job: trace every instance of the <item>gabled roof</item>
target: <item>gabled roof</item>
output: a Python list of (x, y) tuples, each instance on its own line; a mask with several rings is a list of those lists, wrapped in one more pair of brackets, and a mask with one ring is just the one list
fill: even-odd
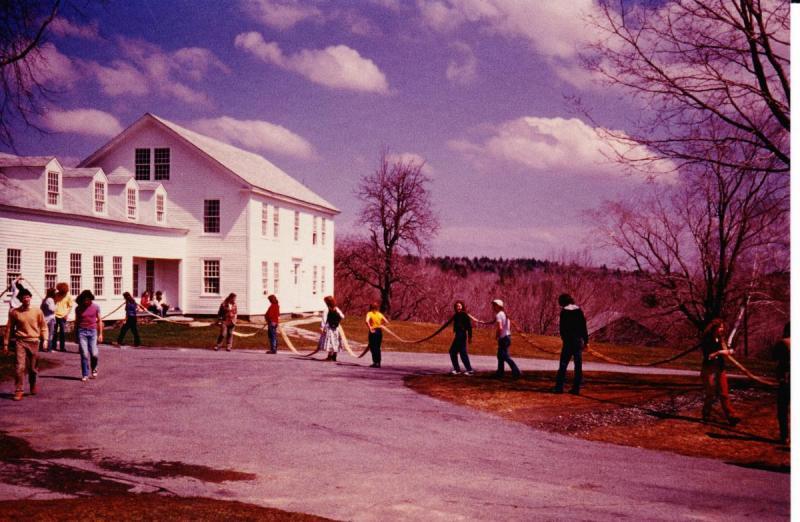
[(81, 162), (81, 166), (89, 165), (122, 140), (126, 135), (143, 122), (150, 121), (166, 129), (186, 143), (198, 150), (252, 187), (320, 207), (332, 212), (339, 213), (338, 209), (324, 199), (261, 156), (244, 150), (190, 130), (157, 116), (147, 113), (100, 149)]
[(91, 178), (95, 176), (97, 172), (103, 170), (99, 167), (79, 168), (75, 168), (65, 167), (63, 170), (63, 174), (65, 178), (80, 178), (87, 177)]
[(12, 154), (0, 153), (0, 167), (44, 167), (56, 157), (53, 156), (17, 156)]

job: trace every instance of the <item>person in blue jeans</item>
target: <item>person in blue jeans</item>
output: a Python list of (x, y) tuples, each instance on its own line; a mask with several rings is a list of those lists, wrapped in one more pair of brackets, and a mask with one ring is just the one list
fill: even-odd
[(510, 325), (510, 321), (504, 310), (504, 305), (503, 301), (499, 299), (492, 300), (492, 308), (495, 314), (495, 320), (496, 336), (498, 344), (497, 356), (498, 366), (495, 376), (499, 378), (504, 377), (504, 371), (505, 363), (508, 364), (512, 372), (512, 378), (519, 378), (521, 373), (515, 362), (510, 358), (509, 351), (511, 343)]
[(561, 307), (559, 326), (560, 334), (563, 343), (557, 375), (554, 393), (562, 393), (567, 369), (570, 359), (574, 359), (574, 379), (570, 394), (579, 395), (582, 382), (582, 351), (589, 345), (589, 339), (586, 321), (583, 311), (576, 305), (573, 298), (568, 294), (561, 294), (558, 298), (558, 302)]
[(98, 343), (103, 343), (103, 325), (99, 306), (93, 302), (95, 296), (88, 290), (84, 290), (77, 298), (76, 318), (75, 323), (81, 359), (82, 381), (86, 382), (90, 378), (96, 378), (98, 373), (97, 369), (98, 363)]
[(116, 343), (120, 345), (123, 343), (125, 336), (129, 330), (132, 332), (134, 340), (134, 346), (139, 347), (141, 342), (138, 330), (137, 319), (137, 312), (140, 307), (129, 292), (124, 292), (126, 321), (121, 329)]

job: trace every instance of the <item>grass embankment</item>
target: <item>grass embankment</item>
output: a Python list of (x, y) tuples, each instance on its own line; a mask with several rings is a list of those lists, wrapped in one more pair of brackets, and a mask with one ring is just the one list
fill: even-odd
[(790, 450), (779, 443), (775, 407), (775, 392), (757, 385), (751, 380), (731, 379), (731, 398), (738, 415), (742, 416), (742, 422), (735, 428), (725, 424), (717, 403), (710, 423), (704, 424), (701, 419), (703, 390), (697, 377), (631, 374), (606, 372), (584, 372), (585, 385), (580, 396), (553, 394), (554, 372), (526, 372), (521, 379), (514, 381), (492, 379), (490, 374), (479, 374), (474, 377), (439, 375), (406, 377), (406, 384), (417, 392), (498, 415), (536, 428), (591, 440), (717, 459), (744, 466), (786, 472), (790, 469)]

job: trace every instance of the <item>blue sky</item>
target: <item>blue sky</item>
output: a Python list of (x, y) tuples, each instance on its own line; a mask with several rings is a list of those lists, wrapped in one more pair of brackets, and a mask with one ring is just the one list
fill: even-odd
[[(42, 55), (43, 78), (53, 92), (46, 115), (39, 123), (46, 135), (21, 126), (14, 136), (20, 154), (54, 154), (74, 164), (146, 111), (261, 154), (343, 210), (336, 223), (340, 234), (353, 229), (359, 203), (352, 194), (359, 178), (374, 169), (384, 146), (398, 155), (426, 160), (434, 204), (441, 220), (441, 231), (432, 244), (433, 254), (548, 257), (585, 248), (592, 227), (583, 214), (608, 198), (629, 196), (646, 185), (641, 177), (627, 175), (603, 156), (610, 150), (597, 136), (595, 126), (624, 130), (629, 115), (640, 111), (618, 92), (601, 87), (580, 67), (577, 54), (596, 33), (583, 19), (595, 10), (594, 0), (568, 2), (508, 0), (368, 0), (345, 2), (314, 0), (241, 0), (225, 2), (179, 0), (122, 2), (112, 0), (101, 6), (88, 6), (80, 16), (67, 12), (52, 29)], [(593, 123), (575, 109), (574, 98), (592, 110)]]

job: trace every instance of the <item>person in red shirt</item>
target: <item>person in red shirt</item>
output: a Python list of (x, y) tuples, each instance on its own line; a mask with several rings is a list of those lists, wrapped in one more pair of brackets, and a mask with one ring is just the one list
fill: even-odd
[(267, 296), (270, 304), (265, 314), (265, 319), (268, 326), (268, 333), (269, 349), (265, 352), (273, 354), (277, 353), (277, 344), (278, 342), (277, 331), (280, 315), (279, 303), (277, 297), (273, 294)]
[(97, 366), (99, 353), (98, 344), (103, 342), (103, 325), (100, 308), (94, 301), (95, 296), (88, 290), (83, 290), (76, 300), (78, 304), (75, 314), (75, 323), (81, 359), (82, 381), (86, 382), (90, 378), (95, 379), (98, 374)]

